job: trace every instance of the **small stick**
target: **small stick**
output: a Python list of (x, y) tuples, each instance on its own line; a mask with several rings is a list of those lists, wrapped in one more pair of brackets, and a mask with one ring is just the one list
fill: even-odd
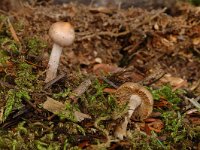
[(116, 89), (119, 87), (116, 85), (111, 81), (104, 77), (98, 77), (101, 79), (105, 82), (107, 83)]
[(121, 32), (119, 33), (115, 33), (108, 31), (103, 31), (101, 32), (88, 35), (85, 36), (79, 39), (78, 40), (78, 41), (82, 41), (83, 40), (92, 38), (98, 36), (107, 36), (114, 37), (118, 37), (126, 35), (130, 33), (129, 29), (128, 31)]
[(44, 90), (47, 89), (52, 85), (61, 79), (67, 74), (64, 73), (60, 75), (59, 75), (55, 78), (47, 83), (44, 87)]
[(77, 101), (77, 97), (79, 97), (84, 93), (86, 92), (89, 87), (92, 83), (90, 79), (87, 79), (81, 83), (76, 89), (74, 89), (72, 93), (69, 97), (71, 99), (75, 102)]
[(149, 18), (145, 18), (142, 22), (138, 22), (140, 23), (134, 25), (133, 27), (132, 25), (130, 32), (129, 30), (117, 33), (112, 32), (108, 31), (104, 31), (96, 33), (92, 33), (81, 38), (76, 41), (81, 41), (87, 39), (94, 38), (92, 37), (104, 36), (117, 37), (115, 38), (122, 36), (124, 36), (130, 33), (139, 27), (149, 22), (157, 17), (162, 13), (166, 11), (167, 8), (163, 8), (165, 9), (160, 10), (155, 14)]
[(10, 89), (15, 89), (16, 87), (15, 86), (1, 80), (0, 81), (0, 85), (3, 87), (12, 88)]
[(16, 42), (20, 43), (20, 41), (11, 23), (9, 17), (7, 20), (10, 31), (13, 38)]
[(156, 69), (154, 72), (149, 75), (144, 79), (141, 81), (139, 82), (143, 85), (148, 86), (160, 80), (166, 73), (164, 70), (160, 69)]
[[(70, 100), (74, 100), (72, 101), (76, 103), (77, 101), (77, 97), (81, 96), (84, 92), (85, 94), (85, 92), (89, 87), (91, 84), (92, 84), (90, 79), (86, 79), (88, 80), (83, 81), (77, 88), (73, 90), (71, 95), (69, 96)], [(49, 115), (48, 120), (52, 120), (56, 115), (54, 114), (50, 116)]]
[(41, 113), (43, 111), (41, 109), (37, 108), (37, 106), (28, 100), (26, 100), (26, 103), (36, 110), (37, 112)]
[(197, 109), (199, 112), (200, 110), (200, 103), (198, 103), (198, 101), (200, 98), (200, 96), (194, 99), (195, 98), (187, 98), (186, 96), (186, 99), (190, 101)]
[(33, 66), (33, 68), (38, 68), (36, 67), (42, 68), (42, 66), (40, 66), (29, 61), (25, 60), (25, 62)]

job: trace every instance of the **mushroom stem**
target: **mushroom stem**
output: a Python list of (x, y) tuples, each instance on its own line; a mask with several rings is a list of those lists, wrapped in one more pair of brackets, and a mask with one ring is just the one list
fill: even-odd
[(45, 81), (46, 83), (52, 80), (56, 77), (57, 73), (57, 69), (59, 64), (60, 58), (62, 51), (63, 47), (59, 46), (58, 44), (54, 43), (53, 46), (49, 61), (48, 66), (47, 72), (46, 73), (46, 77)]
[(128, 105), (129, 107), (128, 114), (128, 118), (132, 118), (131, 117), (136, 108), (140, 105), (142, 101), (140, 96), (138, 95), (131, 95)]
[(142, 101), (140, 96), (136, 95), (131, 95), (128, 105), (129, 109), (128, 110), (128, 116), (126, 116), (124, 122), (122, 123), (118, 126), (117, 127), (115, 131), (115, 137), (120, 138), (118, 139), (123, 140), (123, 137), (127, 136), (126, 135), (127, 126), (130, 118), (131, 118), (132, 115), (136, 108), (140, 105)]

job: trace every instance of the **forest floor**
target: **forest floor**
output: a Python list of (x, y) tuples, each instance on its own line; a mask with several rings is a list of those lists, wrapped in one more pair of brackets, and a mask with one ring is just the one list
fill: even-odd
[[(105, 8), (96, 8), (88, 6), (71, 4), (65, 5), (52, 5), (27, 7), (15, 13), (0, 11), (0, 149), (11, 149), (15, 150), (22, 149), (56, 150), (65, 149), (176, 149), (200, 149), (200, 32), (200, 8), (182, 3), (177, 5), (173, 15), (167, 14), (165, 9), (161, 9), (148, 11), (140, 8), (119, 9)], [(120, 110), (114, 92), (124, 82), (135, 82), (147, 87), (152, 93), (154, 100), (153, 112), (148, 118), (142, 121), (129, 120), (127, 137), (121, 140), (115, 138), (113, 132), (120, 119), (111, 118), (113, 112)], [(58, 76), (49, 83), (45, 83), (45, 72), (53, 43), (49, 37), (48, 31), (51, 24), (58, 21), (68, 21), (75, 27), (76, 38), (72, 45), (64, 48), (60, 62)], [(79, 112), (77, 116), (73, 113)], [(45, 105), (48, 100), (48, 106)]]

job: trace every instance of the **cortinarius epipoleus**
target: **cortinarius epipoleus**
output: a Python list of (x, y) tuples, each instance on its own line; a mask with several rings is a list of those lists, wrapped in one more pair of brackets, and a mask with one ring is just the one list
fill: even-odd
[(122, 105), (128, 103), (128, 113), (124, 120), (124, 121), (122, 124), (118, 125), (114, 133), (116, 138), (123, 139), (126, 135), (126, 133), (128, 122), (132, 117), (134, 120), (141, 121), (145, 119), (152, 113), (153, 107), (153, 99), (152, 95), (145, 87), (138, 84), (137, 83), (127, 82), (122, 85), (117, 89), (115, 94), (117, 99), (118, 104)]
[(57, 73), (57, 69), (59, 64), (59, 62), (63, 47), (68, 46), (72, 44), (75, 38), (75, 32), (73, 27), (70, 23), (66, 22), (57, 22), (53, 24), (52, 25), (49, 30), (49, 35), (50, 37), (53, 41), (54, 42), (52, 51), (50, 57), (48, 65), (48, 69), (47, 70), (45, 82), (48, 82), (55, 78)]

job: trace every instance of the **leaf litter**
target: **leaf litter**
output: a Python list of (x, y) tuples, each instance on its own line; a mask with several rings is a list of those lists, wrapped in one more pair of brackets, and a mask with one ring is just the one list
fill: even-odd
[[(200, 36), (199, 8), (186, 3), (179, 3), (173, 15), (166, 14), (166, 9), (150, 10), (139, 8), (119, 9), (107, 7), (102, 8), (73, 4), (54, 5), (47, 3), (43, 5), (31, 5), (20, 12), (0, 12), (0, 44), (1, 48), (0, 59), (0, 145), (1, 149), (100, 149), (104, 148), (111, 149), (121, 148), (126, 149), (176, 149), (180, 147), (184, 149), (198, 149), (200, 144), (198, 140), (200, 136), (200, 125), (199, 100), (200, 88), (199, 84), (200, 70), (199, 40)], [(154, 110), (150, 117), (141, 122), (130, 121), (128, 128), (127, 138), (122, 141), (114, 138), (113, 133), (116, 125), (123, 121), (123, 110), (117, 104), (114, 92), (121, 84), (132, 81), (148, 86), (154, 97)], [(52, 43), (47, 33), (50, 25), (57, 21), (68, 21), (75, 27), (76, 39), (73, 45), (65, 49), (61, 59), (58, 77), (50, 83), (44, 84), (45, 74)], [(118, 114), (118, 119), (114, 119), (113, 111)]]

